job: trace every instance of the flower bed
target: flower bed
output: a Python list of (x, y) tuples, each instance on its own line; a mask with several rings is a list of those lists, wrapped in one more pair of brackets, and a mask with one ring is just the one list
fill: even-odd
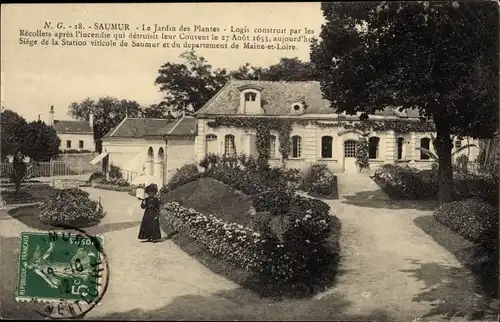
[(243, 165), (237, 162), (224, 163), (211, 160), (203, 174), (192, 171), (177, 182), (193, 181), (202, 176), (207, 176), (226, 184), (250, 197), (257, 213), (269, 213), (269, 218), (262, 227), (256, 225), (248, 227), (231, 222), (225, 222), (215, 216), (205, 215), (174, 202), (167, 203), (162, 213), (166, 221), (171, 223), (171, 229), (187, 235), (196, 243), (201, 245), (213, 256), (258, 275), (262, 285), (268, 285), (275, 290), (286, 293), (291, 288), (294, 295), (307, 295), (318, 290), (315, 285), (327, 281), (323, 273), (332, 269), (336, 270), (339, 254), (338, 240), (340, 223), (336, 217), (330, 215), (330, 207), (322, 201), (298, 196), (288, 178), (296, 174), (273, 168), (260, 168), (249, 162)]
[(317, 197), (329, 197), (333, 199), (338, 199), (338, 195), (337, 180), (336, 176), (331, 172), (325, 164), (313, 164), (307, 170), (303, 178), (302, 183), (300, 188), (305, 191), (306, 191), (311, 195)]
[[(322, 276), (322, 270), (328, 266), (333, 267), (338, 259), (338, 249), (328, 251), (323, 244), (307, 239), (300, 243), (295, 243), (291, 241), (297, 241), (303, 236), (293, 234), (299, 227), (306, 226), (311, 227), (312, 215), (308, 213), (296, 219), (289, 234), (294, 236), (282, 242), (274, 238), (266, 236), (251, 228), (233, 223), (225, 222), (212, 215), (204, 215), (194, 210), (182, 206), (176, 202), (170, 202), (165, 205), (161, 212), (165, 219), (173, 229), (181, 234), (189, 236), (195, 243), (201, 245), (214, 257), (230, 263), (256, 275), (255, 279), (260, 281), (270, 293), (264, 295), (281, 295), (291, 289), (297, 290), (298, 286), (310, 287), (314, 279)], [(300, 290), (304, 296), (305, 290)]]
[[(407, 166), (389, 165), (385, 165), (376, 170), (373, 176), (374, 181), (393, 199), (403, 199), (422, 200), (437, 199), (438, 193), (438, 175), (436, 170), (420, 170)], [(455, 169), (453, 185), (453, 196), (455, 200), (461, 200), (473, 197), (478, 197), (492, 205), (498, 204), (498, 180), (495, 176), (471, 173)]]
[(116, 191), (130, 192), (132, 190), (136, 188), (133, 186), (128, 182), (124, 179), (112, 179), (106, 180), (105, 178), (101, 177), (96, 177), (98, 178), (92, 180), (92, 187), (99, 189), (109, 190)]
[(498, 229), (498, 209), (477, 198), (471, 198), (465, 200), (452, 202), (441, 205), (436, 211), (434, 215), (437, 221), (453, 230), (462, 236), (474, 242), (485, 244), (491, 244), (495, 242), (498, 243), (496, 233)]
[(55, 195), (51, 197), (44, 203), (40, 206), (41, 212), (39, 215), (39, 219), (42, 223), (55, 226), (85, 227), (96, 224), (106, 215), (101, 205), (95, 201), (91, 200), (88, 193), (77, 188), (70, 188), (58, 191)]

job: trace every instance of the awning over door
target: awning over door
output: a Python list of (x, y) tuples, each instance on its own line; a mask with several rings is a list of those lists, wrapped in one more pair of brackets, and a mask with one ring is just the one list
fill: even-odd
[(89, 162), (90, 164), (95, 165), (104, 159), (109, 153), (108, 152), (104, 152), (100, 154), (93, 159)]

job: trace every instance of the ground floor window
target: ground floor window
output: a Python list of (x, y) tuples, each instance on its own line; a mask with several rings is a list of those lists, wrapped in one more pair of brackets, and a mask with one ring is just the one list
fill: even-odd
[(378, 159), (379, 155), (379, 145), (380, 139), (377, 137), (370, 137), (369, 142), (369, 159)]
[(292, 158), (300, 158), (301, 156), (301, 137), (299, 136), (293, 136), (292, 139)]
[(71, 140), (67, 140), (66, 143), (66, 148), (69, 148), (67, 149), (71, 148)]
[(270, 137), (270, 143), (269, 150), (270, 148), (269, 154), (270, 158), (275, 158), (276, 156), (276, 140), (277, 142), (276, 136), (272, 135)]
[(350, 140), (344, 142), (344, 157), (347, 158), (355, 158), (356, 156), (356, 141)]
[(229, 134), (225, 136), (225, 147), (224, 154), (227, 156), (233, 156), (236, 154), (235, 145), (235, 139), (234, 135)]
[(321, 158), (332, 158), (333, 156), (333, 138), (330, 136), (324, 136), (322, 137), (321, 146)]
[[(428, 138), (422, 138), (420, 141), (420, 147), (427, 150), (430, 150), (430, 139)], [(423, 160), (427, 160), (430, 158), (429, 155), (422, 151), (420, 153), (420, 159)]]
[(401, 138), (401, 137), (397, 139), (397, 160), (399, 160), (403, 159), (403, 154), (404, 142), (404, 138)]

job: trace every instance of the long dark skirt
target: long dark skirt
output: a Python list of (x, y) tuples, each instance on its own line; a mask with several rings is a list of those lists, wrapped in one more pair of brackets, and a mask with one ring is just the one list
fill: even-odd
[(139, 232), (138, 239), (147, 240), (156, 240), (161, 238), (161, 233), (160, 229), (159, 220), (154, 218), (159, 214), (153, 209), (146, 209), (141, 224)]

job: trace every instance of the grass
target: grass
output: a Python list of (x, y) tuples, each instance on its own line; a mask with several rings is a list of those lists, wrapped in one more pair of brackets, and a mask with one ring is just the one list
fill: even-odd
[(15, 191), (8, 189), (10, 190), (1, 191), (0, 194), (1, 198), (7, 205), (18, 204), (24, 204), (29, 203), (40, 202), (45, 200), (55, 194), (58, 190), (50, 187), (48, 186), (22, 186), (18, 194), (15, 193)]
[(164, 196), (162, 201), (167, 202), (177, 201), (182, 205), (186, 207), (190, 207), (206, 215), (211, 214), (224, 221), (233, 222), (249, 227), (253, 226), (251, 214), (252, 205), (249, 197), (235, 190), (229, 186), (212, 178), (202, 178), (188, 183), (174, 190), (169, 192)]
[[(277, 286), (270, 283), (268, 277), (262, 275), (258, 276), (239, 267), (227, 261), (216, 258), (201, 245), (197, 244), (193, 239), (184, 234), (174, 232), (170, 224), (162, 220), (161, 224), (164, 231), (181, 249), (217, 274), (221, 275), (260, 296), (273, 299), (294, 298), (301, 298), (308, 297), (318, 292), (323, 291), (334, 284), (338, 268), (340, 248), (339, 242), (341, 225), (339, 220), (335, 217), (332, 232), (325, 244), (328, 256), (325, 266), (318, 268), (311, 280), (306, 283), (300, 282), (285, 286)], [(234, 222), (248, 226), (253, 225), (250, 213), (252, 206), (249, 197), (218, 181), (211, 178), (202, 178), (186, 184), (166, 194), (163, 199), (164, 202), (176, 201), (185, 206), (190, 207), (204, 214), (211, 214), (227, 222)]]
[(460, 263), (471, 270), (486, 296), (490, 298), (494, 298), (498, 299), (499, 283), (498, 254), (490, 254), (480, 245), (468, 240), (456, 233), (451, 229), (443, 225), (436, 220), (434, 216), (423, 216), (415, 219), (415, 224), (432, 237), (435, 241), (446, 249), (455, 256)]

